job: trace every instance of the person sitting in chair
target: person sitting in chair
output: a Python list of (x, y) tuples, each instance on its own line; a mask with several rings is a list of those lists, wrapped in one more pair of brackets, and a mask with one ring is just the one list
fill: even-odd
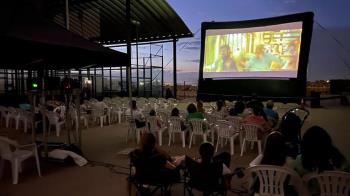
[(166, 183), (170, 184), (170, 183), (179, 180), (179, 173), (176, 166), (176, 162), (172, 160), (172, 159), (167, 153), (156, 148), (156, 139), (154, 135), (150, 133), (144, 133), (141, 137), (141, 149), (136, 149), (129, 154), (131, 164), (136, 168), (135, 175), (134, 175), (137, 180), (143, 183), (150, 183), (148, 184), (157, 183)]
[(231, 170), (229, 169), (230, 161), (231, 157), (229, 153), (225, 152), (218, 155), (214, 156), (214, 146), (210, 143), (206, 142), (200, 145), (199, 152), (200, 158), (196, 160), (186, 157), (186, 167), (188, 168), (190, 177), (189, 185), (194, 188), (195, 188), (204, 192), (214, 192), (217, 190), (225, 190), (230, 187), (230, 183), (232, 175), (231, 175)]

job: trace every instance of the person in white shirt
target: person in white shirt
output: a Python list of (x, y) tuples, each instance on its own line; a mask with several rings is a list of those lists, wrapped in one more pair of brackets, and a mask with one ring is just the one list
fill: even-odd
[[(131, 109), (126, 110), (126, 114), (127, 114), (132, 115), (132, 116), (135, 121), (136, 127), (139, 128), (146, 126), (146, 123), (145, 118), (142, 112), (143, 111), (137, 108), (137, 104), (135, 100), (132, 100), (131, 105)], [(132, 110), (132, 114), (131, 114), (131, 110)]]

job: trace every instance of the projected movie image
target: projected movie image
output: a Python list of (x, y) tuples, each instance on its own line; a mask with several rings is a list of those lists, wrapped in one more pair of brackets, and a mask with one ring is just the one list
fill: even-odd
[(249, 77), (254, 78), (297, 78), (302, 28), (302, 22), (289, 23), (259, 27), (236, 29), (210, 29), (206, 30), (204, 53), (203, 78), (245, 78)]

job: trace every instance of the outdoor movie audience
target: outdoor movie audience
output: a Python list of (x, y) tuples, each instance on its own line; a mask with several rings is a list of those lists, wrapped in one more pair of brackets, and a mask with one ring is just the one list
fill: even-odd
[[(305, 134), (301, 138), (301, 120), (296, 114), (289, 112), (283, 116), (276, 131), (271, 132), (273, 127), (269, 119), (273, 119), (277, 122), (279, 119), (277, 112), (273, 111), (273, 101), (268, 101), (264, 110), (262, 102), (254, 101), (247, 104), (247, 108), (251, 108), (251, 113), (246, 115), (243, 119), (243, 123), (255, 124), (261, 127), (258, 133), (258, 139), (265, 139), (264, 142), (263, 154), (257, 156), (248, 166), (261, 165), (271, 165), (280, 166), (295, 170), (302, 177), (309, 174), (318, 173), (328, 170), (334, 170), (349, 171), (349, 166), (345, 158), (333, 144), (332, 140), (327, 131), (318, 126), (313, 126), (306, 130)], [(141, 148), (133, 151), (130, 155), (131, 161), (135, 164), (136, 168), (142, 167), (136, 170), (136, 175), (144, 176), (151, 175), (152, 177), (161, 178), (165, 177), (170, 180), (178, 180), (178, 165), (184, 164), (186, 167), (192, 164), (196, 165), (206, 173), (223, 176), (232, 174), (230, 167), (231, 156), (228, 152), (224, 152), (218, 155), (214, 156), (214, 146), (210, 143), (206, 142), (200, 145), (199, 149), (200, 159), (195, 159), (185, 156), (181, 156), (172, 158), (166, 153), (160, 150), (156, 146), (156, 138), (150, 133), (143, 133), (141, 139)], [(181, 123), (181, 130), (186, 129), (191, 119), (204, 119), (203, 103), (199, 101), (197, 104), (198, 110), (193, 102), (187, 106), (188, 116)], [(237, 101), (233, 108), (229, 111), (229, 116), (242, 116), (245, 106), (243, 102)], [(223, 102), (217, 101), (217, 112), (223, 112), (225, 109)], [(175, 107), (171, 112), (171, 116), (179, 117), (179, 110)], [(251, 189), (256, 191), (259, 184), (258, 179)], [(312, 193), (318, 193), (314, 190), (316, 186), (312, 185), (309, 189)], [(137, 112), (136, 102), (132, 102), (132, 108)], [(288, 186), (290, 180), (287, 180), (285, 188), (291, 191)], [(151, 110), (150, 116), (156, 115), (155, 111)], [(199, 173), (200, 178), (205, 178), (207, 177)], [(149, 173), (151, 170), (160, 172), (153, 173)]]

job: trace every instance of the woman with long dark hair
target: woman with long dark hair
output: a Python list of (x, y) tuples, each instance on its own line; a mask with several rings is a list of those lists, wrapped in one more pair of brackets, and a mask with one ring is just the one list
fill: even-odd
[(315, 172), (319, 173), (326, 170), (345, 170), (347, 166), (345, 158), (340, 152), (332, 143), (331, 137), (329, 135), (326, 130), (318, 126), (313, 126), (306, 131), (303, 137), (301, 144), (301, 154), (297, 156), (295, 163), (294, 169), (302, 176), (309, 173)]

